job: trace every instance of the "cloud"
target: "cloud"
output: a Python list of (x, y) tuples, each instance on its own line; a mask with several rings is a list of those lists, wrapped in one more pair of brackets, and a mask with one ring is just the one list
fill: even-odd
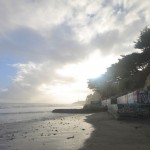
[[(150, 8), (149, 10), (150, 5), (149, 0), (142, 1), (138, 0), (127, 1), (109, 0), (96, 1), (90, 0), (75, 1), (55, 0), (20, 0), (18, 1), (7, 0), (3, 1), (0, 1), (0, 58), (7, 59), (5, 60), (13, 59), (14, 64), (10, 66), (17, 68), (16, 76), (13, 77), (13, 80), (9, 87), (5, 88), (0, 91), (0, 97), (7, 99), (22, 99), (31, 101), (34, 99), (51, 99), (56, 99), (56, 95), (53, 95), (57, 91), (61, 91), (59, 87), (63, 88), (64, 87), (73, 94), (73, 90), (77, 94), (81, 95), (82, 90), (84, 96), (88, 89), (84, 89), (86, 84), (79, 90), (77, 90), (77, 77), (65, 77), (56, 73), (57, 69), (60, 69), (69, 64), (78, 64), (82, 61), (86, 60), (95, 50), (99, 51), (103, 57), (106, 57), (113, 54), (116, 59), (122, 54), (127, 54), (136, 50), (133, 47), (133, 41), (135, 41), (140, 32), (146, 25), (150, 25)], [(98, 63), (97, 66), (101, 66)]]
[(63, 23), (61, 24), (56, 26), (50, 31), (48, 36), (44, 36), (39, 33), (35, 30), (26, 27), (18, 28), (17, 29), (7, 33), (4, 35), (0, 35), (0, 53), (3, 54), (10, 55), (13, 57), (20, 57), (26, 60), (27, 61), (43, 61), (47, 60), (56, 61), (62, 63), (75, 61), (84, 57), (89, 53), (89, 49), (87, 44), (81, 43), (74, 38), (76, 34), (72, 31), (71, 27)]
[(119, 36), (120, 36), (119, 33), (119, 31), (117, 30), (111, 30), (100, 34), (98, 34), (94, 37), (92, 43), (90, 44), (96, 47), (94, 48), (98, 48), (104, 51), (102, 51), (103, 55), (104, 53), (107, 54), (110, 52), (111, 52), (111, 51), (118, 41), (118, 43), (119, 43), (121, 39)]
[[(78, 1), (70, 1), (66, 2), (57, 0), (57, 1), (52, 0), (48, 1), (28, 1), (22, 0), (18, 2), (13, 2), (8, 0), (8, 1), (1, 2), (1, 7), (3, 7), (1, 14), (5, 14), (4, 26), (1, 26), (4, 32), (0, 35), (1, 41), (1, 45), (0, 51), (4, 51), (7, 53), (13, 53), (11, 54), (27, 57), (31, 62), (34, 58), (31, 53), (36, 53), (36, 57), (39, 59), (43, 57), (44, 60), (48, 55), (51, 60), (51, 53), (55, 60), (56, 57), (61, 60), (73, 60), (71, 57), (78, 59), (81, 54), (81, 59), (82, 57), (93, 51), (93, 49), (89, 49), (93, 43), (97, 43), (99, 50), (105, 53), (108, 53), (101, 48), (107, 48), (108, 52), (112, 51), (110, 47), (112, 46), (119, 45), (120, 40), (130, 43), (136, 33), (149, 23), (148, 16), (149, 12), (148, 5), (148, 1), (141, 2), (139, 1), (116, 1), (118, 0), (110, 1), (104, 1), (100, 2), (96, 1), (91, 1), (83, 0), (82, 3)], [(114, 36), (112, 32), (116, 32), (113, 40), (109, 40), (109, 44), (107, 44), (109, 36)], [(4, 29), (6, 25), (9, 28), (5, 31)], [(80, 55), (76, 56), (78, 52), (80, 52)], [(17, 51), (14, 54), (14, 48)], [(97, 40), (100, 40), (99, 44), (98, 44)], [(129, 41), (125, 39), (130, 38)]]
[[(13, 83), (7, 89), (1, 89), (0, 96), (1, 100), (2, 100), (6, 102), (12, 101), (17, 102), (44, 102), (57, 103), (61, 103), (65, 102), (64, 97), (69, 98), (67, 97), (71, 98), (73, 92), (78, 93), (80, 95), (76, 95), (69, 100), (73, 101), (71, 100), (77, 100), (78, 96), (86, 95), (87, 91), (84, 86), (84, 88), (83, 89), (82, 84), (76, 82), (76, 78), (74, 77), (68, 77), (62, 76), (56, 72), (52, 65), (52, 68), (51, 66), (51, 62), (47, 62), (39, 64), (36, 64), (32, 62), (27, 63), (29, 64), (15, 64), (12, 66), (18, 69), (17, 76), (13, 79)], [(76, 84), (79, 84), (80, 87), (77, 87)], [(68, 93), (66, 95), (66, 92), (70, 92)], [(60, 96), (63, 95), (63, 97)]]
[(22, 0), (16, 1), (9, 0), (5, 1), (0, 1), (0, 6), (1, 14), (0, 12), (1, 24), (1, 32), (17, 28), (23, 25), (31, 28), (38, 29), (42, 30), (42, 28), (49, 28), (62, 22), (63, 22), (65, 16), (69, 11), (70, 7), (67, 6), (64, 0), (41, 0), (43, 1), (37, 0)]
[(17, 28), (17, 29), (7, 33), (3, 35), (0, 35), (0, 53), (3, 53), (7, 55), (8, 54), (13, 56), (11, 57), (23, 57), (29, 60), (35, 57), (36, 52), (39, 56), (41, 53), (39, 53), (42, 49), (46, 49), (47, 42), (39, 33), (32, 29), (23, 27), (21, 28)]

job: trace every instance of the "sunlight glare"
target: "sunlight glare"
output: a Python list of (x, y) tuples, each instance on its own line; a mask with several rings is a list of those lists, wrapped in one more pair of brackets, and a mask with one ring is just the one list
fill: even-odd
[(39, 86), (38, 90), (43, 93), (47, 97), (51, 97), (56, 100), (60, 101), (64, 103), (70, 103), (79, 100), (85, 100), (87, 95), (91, 93), (91, 90), (87, 88), (87, 81), (88, 79), (97, 77), (104, 73), (109, 66), (116, 61), (116, 58), (111, 55), (111, 56), (104, 57), (100, 55), (99, 51), (96, 51), (93, 53), (85, 60), (76, 64), (69, 64), (60, 69), (57, 69), (56, 72), (60, 77), (64, 77), (64, 80), (68, 78), (72, 78), (75, 80), (65, 83), (67, 82), (60, 82), (59, 79), (54, 82), (55, 83), (50, 85), (48, 84), (44, 84), (44, 83)]
[(70, 64), (66, 66), (62, 69), (57, 70), (57, 73), (63, 76), (68, 77), (73, 77), (79, 80), (86, 80), (90, 78), (95, 78), (99, 76), (105, 72), (107, 68), (108, 67), (117, 59), (112, 56), (113, 55), (105, 57), (104, 57), (100, 55), (99, 51), (96, 51), (88, 57), (85, 61), (77, 63), (78, 64)]

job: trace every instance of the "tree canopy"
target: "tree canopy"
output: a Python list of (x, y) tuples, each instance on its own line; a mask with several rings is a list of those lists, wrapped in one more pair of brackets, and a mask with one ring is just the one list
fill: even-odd
[(146, 27), (142, 32), (141, 30), (141, 33), (139, 37), (135, 43), (135, 48), (140, 49), (144, 51), (145, 51), (150, 49), (150, 28)]
[(127, 55), (123, 55), (122, 54), (121, 59), (119, 59), (117, 63), (113, 64), (108, 68), (107, 69), (106, 73), (99, 77), (95, 79), (90, 79), (88, 82), (88, 87), (94, 91), (98, 91), (101, 95), (102, 99), (106, 99), (106, 98), (119, 96), (127, 93), (140, 88), (144, 87), (145, 82), (146, 78), (150, 72), (150, 28), (146, 27), (143, 31), (141, 31), (140, 35), (136, 42), (135, 43), (135, 48), (139, 50), (140, 48), (139, 53), (134, 53)]

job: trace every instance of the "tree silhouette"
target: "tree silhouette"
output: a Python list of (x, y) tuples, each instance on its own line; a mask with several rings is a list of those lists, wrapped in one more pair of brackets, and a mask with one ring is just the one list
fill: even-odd
[(139, 37), (135, 43), (135, 48), (138, 49), (142, 49), (144, 51), (150, 50), (150, 28), (146, 27), (142, 32), (141, 30), (141, 33)]
[(88, 87), (94, 91), (98, 91), (101, 95), (102, 99), (119, 96), (127, 93), (140, 88), (143, 88), (145, 83), (146, 78), (150, 72), (150, 30), (147, 26), (141, 33), (139, 37), (135, 43), (135, 48), (138, 49), (143, 50), (139, 53), (134, 53), (127, 55), (123, 55), (121, 56), (122, 58), (118, 60), (118, 63), (112, 64), (108, 69), (107, 67), (107, 72), (101, 76), (95, 79), (89, 79), (88, 83)]

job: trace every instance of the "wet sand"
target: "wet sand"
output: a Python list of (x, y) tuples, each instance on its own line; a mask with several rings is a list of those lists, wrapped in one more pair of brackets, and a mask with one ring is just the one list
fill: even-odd
[(146, 150), (150, 149), (150, 120), (129, 119), (121, 120), (116, 120), (110, 115), (106, 112), (99, 112), (101, 113), (89, 114), (78, 114), (67, 117), (50, 120), (44, 121), (37, 121), (16, 123), (6, 124), (0, 125), (0, 150)]
[(88, 115), (88, 114), (84, 115), (80, 114), (75, 114), (77, 115), (72, 115), (68, 117), (59, 118), (51, 120), (43, 121), (39, 121), (25, 122), (6, 124), (0, 125), (0, 150), (73, 150), (81, 148), (86, 139), (90, 137), (91, 132), (93, 131), (93, 127), (89, 124), (84, 121)]

